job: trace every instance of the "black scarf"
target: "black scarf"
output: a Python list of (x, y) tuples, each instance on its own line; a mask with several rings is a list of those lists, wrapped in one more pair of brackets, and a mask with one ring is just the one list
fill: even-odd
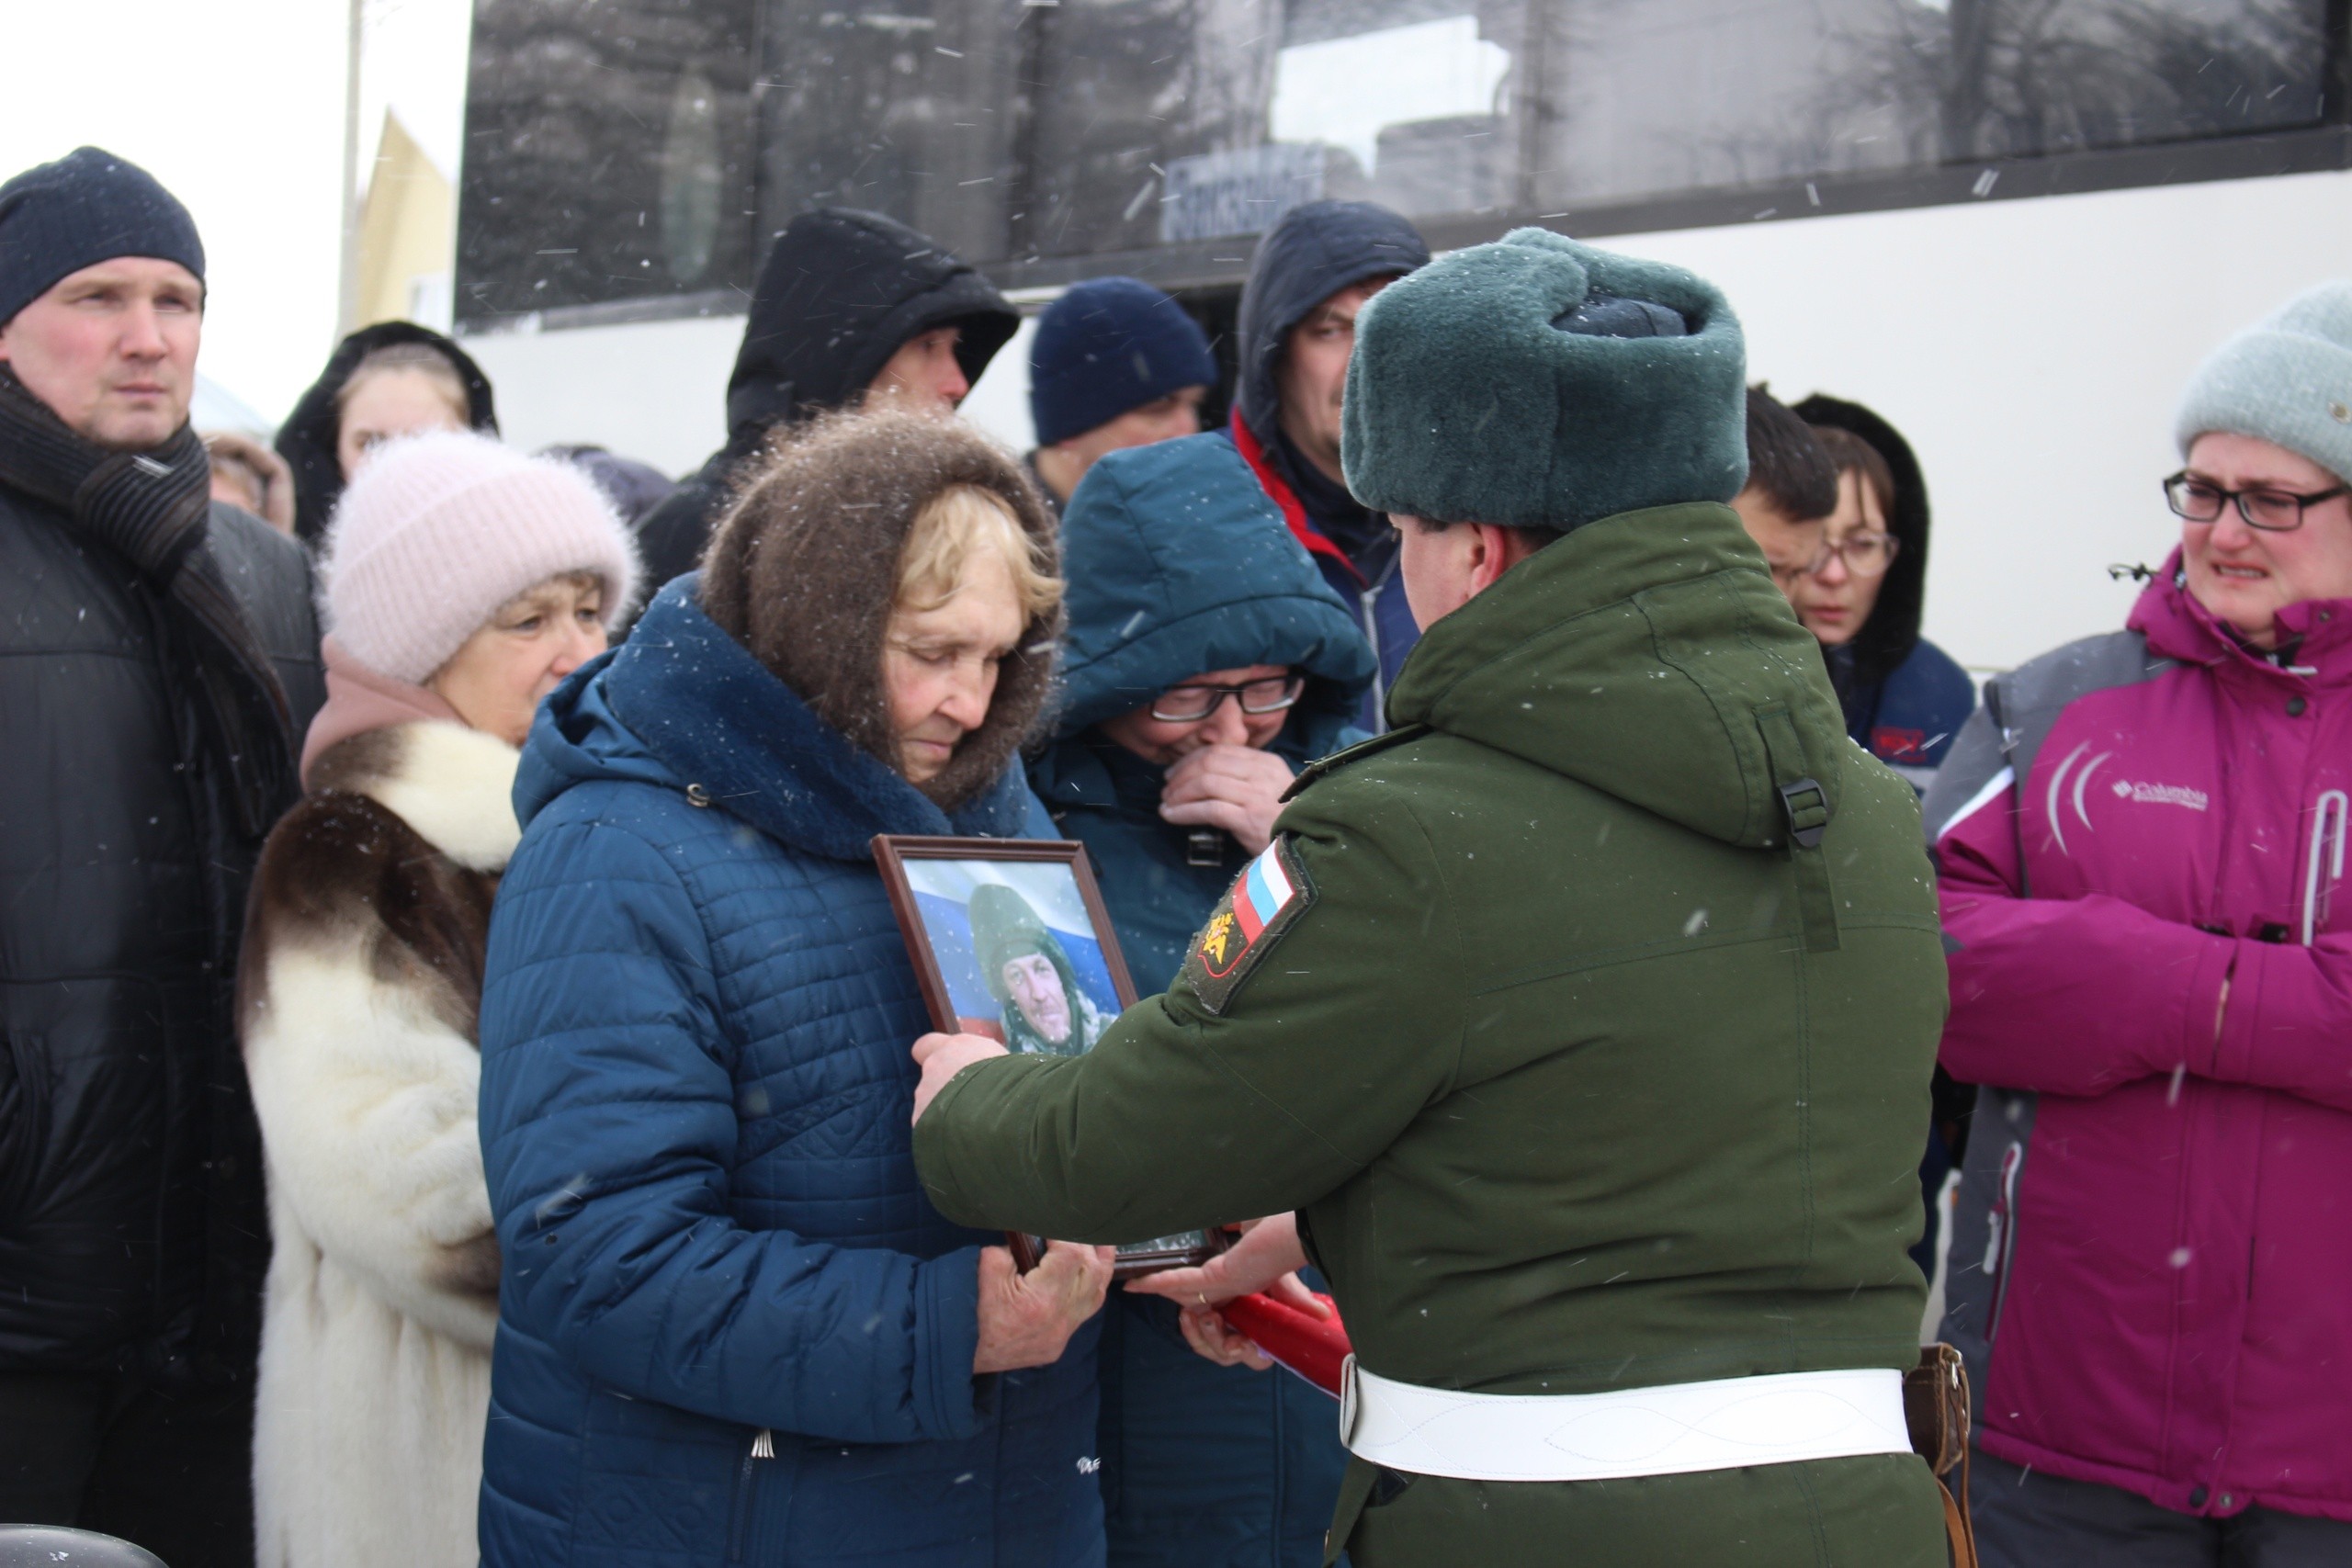
[(265, 835), (284, 806), (296, 796), (292, 718), (285, 692), (211, 552), (203, 548), (209, 522), (209, 464), (202, 443), (187, 424), (159, 446), (140, 452), (110, 450), (79, 436), (0, 364), (0, 478), (67, 514), (75, 532), (122, 558), (158, 593), (175, 656), (191, 660), (209, 738), (225, 770), (237, 826), (252, 840)]

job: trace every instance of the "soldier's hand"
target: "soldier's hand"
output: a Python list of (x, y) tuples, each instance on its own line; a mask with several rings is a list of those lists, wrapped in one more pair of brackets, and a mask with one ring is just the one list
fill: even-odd
[(1026, 1274), (1019, 1272), (1007, 1247), (982, 1247), (978, 1263), (978, 1340), (974, 1359), (976, 1375), (1046, 1365), (1058, 1359), (1074, 1331), (1102, 1307), (1111, 1280), (1115, 1248), (1049, 1241), (1043, 1261)]
[(1257, 1345), (1235, 1330), (1215, 1308), (1192, 1305), (1180, 1310), (1179, 1327), (1189, 1346), (1200, 1356), (1222, 1366), (1245, 1365), (1258, 1371), (1267, 1371), (1275, 1364)]
[(1250, 855), (1262, 852), (1271, 840), (1274, 823), (1282, 808), (1281, 796), (1295, 780), (1288, 763), (1272, 752), (1222, 741), (1187, 753), (1170, 768), (1163, 787), (1160, 814), (1164, 820), (1180, 825), (1214, 827), (1231, 834)]
[(933, 1100), (958, 1072), (974, 1062), (1008, 1054), (1005, 1045), (979, 1035), (931, 1032), (919, 1038), (910, 1050), (922, 1072), (915, 1091), (913, 1119), (918, 1122)]
[(1262, 1291), (1317, 1319), (1328, 1314), (1325, 1306), (1296, 1279), (1295, 1271), (1306, 1264), (1292, 1213), (1283, 1213), (1255, 1224), (1227, 1251), (1196, 1267), (1154, 1272), (1128, 1281), (1126, 1291), (1162, 1295), (1184, 1306), (1206, 1309), (1238, 1296)]

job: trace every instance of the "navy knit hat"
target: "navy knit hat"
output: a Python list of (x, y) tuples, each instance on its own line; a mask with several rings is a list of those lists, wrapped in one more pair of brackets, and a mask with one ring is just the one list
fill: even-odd
[(1205, 333), (1170, 296), (1133, 277), (1109, 276), (1079, 283), (1050, 305), (1040, 319), (1031, 351), (1031, 406), (1037, 444), (1049, 446), (1189, 386), (1214, 387), (1219, 376)]
[(178, 263), (202, 282), (205, 270), (204, 251), (192, 217), (183, 204), (144, 170), (98, 148), (85, 146), (59, 160), (23, 172), (0, 187), (0, 326), (61, 280), (79, 270), (119, 256), (150, 257)]

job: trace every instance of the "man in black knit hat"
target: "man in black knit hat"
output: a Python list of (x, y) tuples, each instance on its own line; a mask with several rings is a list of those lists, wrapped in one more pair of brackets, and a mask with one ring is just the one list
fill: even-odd
[(79, 1526), (134, 1540), (178, 1568), (253, 1563), (249, 1439), (260, 1292), (268, 1250), (259, 1139), (232, 1022), (232, 978), (246, 883), (263, 836), (298, 791), (293, 755), (322, 694), (306, 564), (299, 547), (244, 513), (210, 503), (209, 458), (187, 421), (204, 310), (204, 251), (187, 210), (144, 170), (87, 147), (0, 184), (0, 721), (10, 756), (0, 774), (0, 1506), (3, 1520)]

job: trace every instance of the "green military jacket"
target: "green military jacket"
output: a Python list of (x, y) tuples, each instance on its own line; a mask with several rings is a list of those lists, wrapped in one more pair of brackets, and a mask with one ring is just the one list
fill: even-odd
[[(1849, 743), (1822, 660), (1727, 507), (1697, 503), (1619, 514), (1572, 532), (1427, 630), (1388, 699), (1393, 733), (1308, 772), (1279, 821), (1276, 850), (1218, 907), (1170, 990), (1127, 1011), (1087, 1058), (989, 1060), (957, 1076), (916, 1127), (918, 1169), (934, 1203), (955, 1220), (1105, 1243), (1295, 1209), (1365, 1368), (1419, 1385), (1507, 1393), (1570, 1393), (1753, 1374), (1913, 1365), (1926, 1284), (1905, 1255), (1922, 1224), (1916, 1175), (1947, 989), (1931, 875), (1911, 788)], [(1895, 1481), (1882, 1562), (1941, 1561), (1934, 1493), (1924, 1466), (1907, 1459), (1827, 1461)], [(1618, 1500), (1674, 1482), (1721, 1513), (1729, 1482), (1700, 1476), (1614, 1485)]]

